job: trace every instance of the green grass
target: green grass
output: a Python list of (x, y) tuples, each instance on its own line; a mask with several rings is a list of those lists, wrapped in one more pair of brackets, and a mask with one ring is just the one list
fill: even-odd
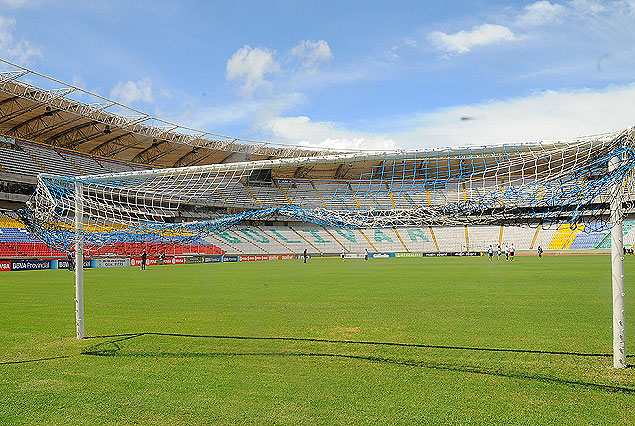
[[(316, 259), (305, 265), (298, 261), (286, 261), (153, 267), (144, 272), (131, 268), (86, 270), (85, 281), (86, 341), (74, 340), (74, 277), (69, 271), (0, 273), (0, 424), (308, 424), (635, 424), (635, 357), (628, 356), (629, 370), (612, 369), (612, 330), (610, 264), (608, 256), (563, 256), (546, 258), (520, 257), (513, 263), (474, 258), (359, 260)], [(635, 257), (626, 258), (627, 290), (635, 270)], [(632, 293), (627, 293), (627, 321), (635, 309)]]

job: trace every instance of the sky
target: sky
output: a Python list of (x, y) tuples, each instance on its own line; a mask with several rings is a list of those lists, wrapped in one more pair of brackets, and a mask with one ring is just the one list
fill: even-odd
[(412, 149), (565, 139), (624, 129), (635, 125), (635, 0), (499, 1), (345, 1), (259, 0), (245, 1), (96, 1), (0, 0), (0, 58), (115, 100), (153, 116), (188, 127), (239, 138), (344, 149)]

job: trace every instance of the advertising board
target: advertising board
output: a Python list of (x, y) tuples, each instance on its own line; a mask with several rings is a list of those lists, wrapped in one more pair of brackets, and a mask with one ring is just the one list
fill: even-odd
[(371, 253), (369, 256), (376, 259), (379, 258), (393, 258), (395, 257), (395, 253)]
[(103, 259), (92, 259), (92, 268), (113, 267), (125, 267), (130, 266), (130, 259), (124, 258), (107, 258)]
[(11, 263), (11, 271), (37, 270), (46, 270), (51, 268), (52, 260), (12, 260)]
[(395, 253), (395, 257), (399, 258), (404, 257), (422, 257), (424, 253), (420, 252), (402, 252), (400, 253)]
[(206, 263), (219, 263), (223, 261), (222, 256), (223, 255), (210, 255), (212, 256), (207, 256), (203, 257), (203, 262)]
[[(141, 265), (141, 259), (140, 257), (138, 258), (131, 258), (130, 261), (130, 266), (136, 266), (140, 267)], [(148, 257), (146, 260), (146, 266), (156, 266), (157, 264), (157, 259), (155, 258)]]
[(479, 252), (438, 252), (436, 253), (424, 253), (423, 256), (426, 257), (438, 257), (457, 256), (461, 257), (466, 256), (479, 256), (482, 254)]

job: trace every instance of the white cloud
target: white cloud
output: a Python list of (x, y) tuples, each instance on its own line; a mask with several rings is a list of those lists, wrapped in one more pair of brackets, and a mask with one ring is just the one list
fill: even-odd
[(527, 27), (530, 26), (538, 26), (558, 22), (560, 22), (567, 12), (566, 8), (559, 4), (551, 4), (549, 1), (543, 0), (525, 6), (523, 14), (518, 17), (517, 21), (518, 25)]
[(582, 15), (596, 15), (603, 12), (608, 11), (605, 5), (600, 2), (593, 0), (570, 0), (570, 6), (577, 14)]
[(400, 54), (399, 56), (400, 47), (397, 45), (393, 45), (390, 50), (388, 54), (388, 59), (391, 61), (397, 61), (401, 59)]
[(244, 97), (248, 98), (252, 96), (256, 90), (263, 88), (272, 88), (271, 83), (264, 77), (268, 74), (280, 71), (280, 64), (274, 59), (272, 50), (264, 48), (252, 48), (247, 44), (233, 54), (227, 62), (226, 69), (226, 79), (229, 81), (237, 81), (241, 86), (241, 93)]
[(482, 145), (539, 141), (562, 140), (625, 129), (635, 125), (632, 113), (635, 108), (635, 83), (629, 85), (610, 87), (603, 90), (551, 91), (538, 92), (525, 97), (452, 107), (436, 111), (419, 113), (409, 117), (386, 120), (386, 124), (394, 130), (383, 132), (373, 132), (352, 130), (343, 125), (329, 122), (315, 122), (306, 116), (280, 117), (272, 118), (260, 127), (272, 141), (338, 149), (388, 150), (401, 148), (414, 149), (455, 146)]
[(13, 32), (16, 26), (16, 22), (15, 18), (6, 18), (0, 15), (0, 56), (16, 62), (22, 65), (28, 64), (33, 58), (42, 57), (42, 54), (39, 48), (33, 45), (27, 40), (14, 41)]
[(333, 123), (325, 122), (314, 122), (304, 115), (295, 117), (280, 117), (272, 119), (266, 124), (265, 131), (272, 135), (275, 140), (308, 146), (339, 149), (356, 149), (393, 150), (397, 148), (394, 140), (384, 135), (349, 130), (339, 127)]
[(419, 44), (417, 40), (411, 38), (407, 38), (404, 43), (406, 45), (412, 48), (418, 48), (419, 46)]
[(2, 0), (1, 3), (13, 8), (18, 8), (23, 6), (27, 4), (28, 3), (32, 3), (32, 1), (26, 0)]
[(137, 81), (118, 82), (116, 86), (110, 91), (110, 97), (123, 103), (123, 104), (130, 105), (136, 102), (144, 102), (149, 104), (154, 102), (152, 91), (152, 83), (150, 78), (144, 78)]
[[(574, 91), (546, 91), (519, 98), (495, 101), (479, 104), (452, 107), (434, 112), (417, 114), (398, 123), (400, 130), (390, 135), (401, 145), (413, 148), (437, 146), (461, 146), (475, 144), (479, 145), (497, 143), (564, 139), (624, 129), (635, 125), (632, 112), (635, 108), (635, 83), (626, 86), (612, 87), (597, 91), (587, 89)], [(470, 117), (470, 120), (461, 120), (461, 117)]]
[(72, 85), (85, 90), (86, 88), (86, 84), (84, 80), (79, 76), (77, 75), (73, 75), (71, 82)]
[(310, 71), (314, 71), (323, 63), (329, 62), (334, 57), (328, 44), (325, 40), (314, 41), (308, 40), (302, 40), (290, 50), (289, 55), (292, 58), (296, 58), (301, 61), (304, 68)]
[(486, 24), (474, 27), (471, 31), (463, 30), (453, 34), (449, 34), (439, 31), (432, 32), (428, 36), (429, 40), (434, 44), (437, 49), (452, 53), (463, 54), (469, 52), (474, 46), (481, 46), (504, 41), (513, 41), (518, 39), (509, 28), (500, 25)]
[(287, 110), (301, 104), (306, 101), (305, 96), (298, 92), (287, 92), (262, 99), (244, 99), (234, 103), (210, 106), (200, 106), (189, 103), (180, 107), (177, 114), (161, 111), (160, 116), (168, 117), (169, 121), (180, 123), (190, 127), (213, 131), (221, 126), (248, 123), (252, 122), (252, 126), (259, 127), (263, 123)]

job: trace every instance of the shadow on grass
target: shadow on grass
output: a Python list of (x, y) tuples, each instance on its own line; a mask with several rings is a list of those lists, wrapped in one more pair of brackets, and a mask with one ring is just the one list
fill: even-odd
[(32, 359), (13, 361), (10, 361), (0, 362), (0, 365), (19, 364), (44, 361), (60, 359), (66, 359), (71, 357), (73, 355), (61, 355), (63, 356), (48, 357), (44, 358)]
[(122, 338), (112, 341), (115, 342), (148, 335), (149, 336), (183, 337), (192, 338), (222, 339), (241, 340), (259, 340), (326, 343), (362, 345), (404, 347), (436, 349), (460, 350), (494, 352), (539, 354), (558, 355), (563, 355), (583, 357), (612, 357), (612, 354), (602, 353), (590, 353), (521, 349), (489, 348), (462, 346), (435, 345), (411, 343), (365, 341), (339, 340), (312, 338), (278, 337), (238, 336), (214, 335), (206, 335), (171, 333), (149, 332), (142, 332), (140, 333), (131, 333), (85, 337), (88, 339), (111, 338)]
[(232, 357), (304, 357), (349, 359), (411, 367), (415, 367), (446, 371), (468, 373), (517, 379), (522, 379), (554, 384), (581, 387), (594, 390), (617, 393), (635, 394), (635, 388), (586, 382), (578, 380), (570, 380), (552, 376), (492, 370), (474, 366), (464, 365), (457, 365), (437, 362), (353, 354), (307, 352), (180, 352), (130, 352), (120, 353), (119, 342), (147, 335), (177, 337), (247, 340), (263, 340), (317, 342), (392, 346), (468, 350), (501, 352), (569, 355), (591, 357), (610, 357), (610, 354), (597, 354), (528, 350), (481, 348), (397, 343), (300, 338), (198, 335), (169, 333), (145, 332), (132, 334), (123, 334), (107, 336), (93, 336), (89, 338), (116, 338), (111, 340), (94, 345), (84, 350), (81, 355), (129, 357), (138, 358), (209, 358)]

